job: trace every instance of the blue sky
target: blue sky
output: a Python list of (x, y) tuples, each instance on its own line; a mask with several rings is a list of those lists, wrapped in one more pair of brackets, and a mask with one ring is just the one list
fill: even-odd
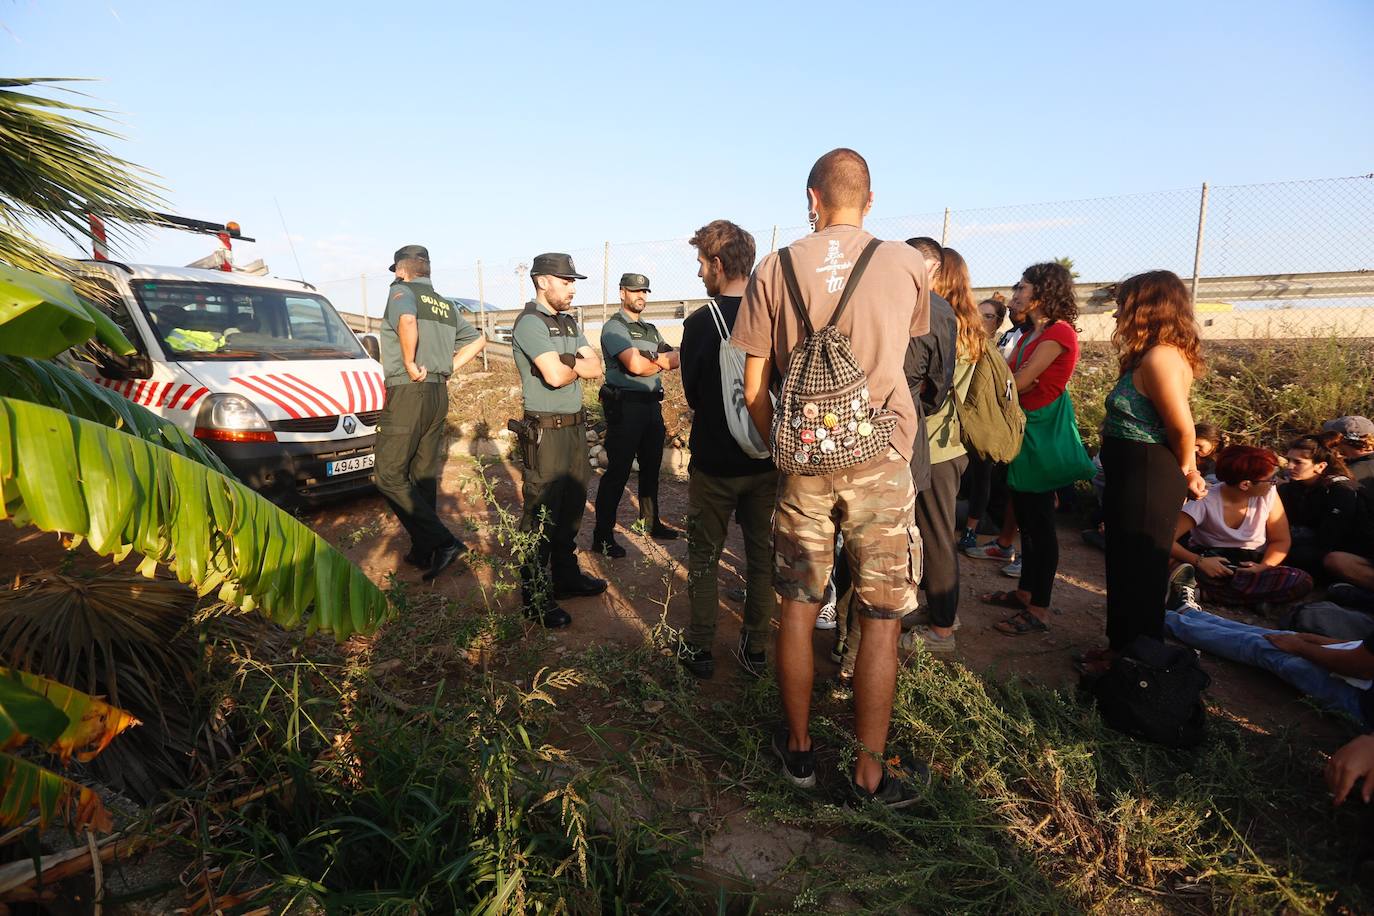
[[(875, 218), (1195, 187), (1374, 172), (1374, 63), (1374, 6), (1365, 0), (1306, 3), (1105, 3), (825, 4), (411, 4), (0, 0), (0, 57), (8, 74), (99, 77), (84, 88), (117, 114), (126, 139), (116, 150), (156, 172), (174, 211), (201, 219), (237, 219), (259, 242), (241, 255), (265, 258), (278, 275), (297, 275), (275, 201), (279, 201), (307, 279), (323, 281), (368, 274), (381, 279), (393, 248), (413, 240), (429, 245), (438, 268), (514, 262), (544, 250), (599, 251), (602, 240), (680, 239), (711, 218), (726, 217), (752, 228), (803, 223), (805, 173), (818, 154), (841, 144), (864, 152), (874, 173)], [(205, 239), (161, 231), (127, 254), (132, 259), (182, 263), (209, 251)]]

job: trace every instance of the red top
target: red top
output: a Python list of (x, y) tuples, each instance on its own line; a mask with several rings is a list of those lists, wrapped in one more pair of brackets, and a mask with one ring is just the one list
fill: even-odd
[(1020, 407), (1027, 411), (1042, 408), (1054, 402), (1065, 389), (1078, 360), (1079, 354), (1079, 344), (1077, 335), (1072, 325), (1064, 321), (1056, 321), (1047, 327), (1027, 345), (1024, 335), (1012, 355), (1010, 361), (1013, 372), (1028, 361), (1041, 342), (1050, 340), (1060, 344), (1063, 349), (1041, 374), (1033, 386), (1019, 394)]

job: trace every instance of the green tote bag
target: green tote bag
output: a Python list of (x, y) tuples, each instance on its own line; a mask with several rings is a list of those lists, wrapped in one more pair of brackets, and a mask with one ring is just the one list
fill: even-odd
[(1025, 412), (1026, 426), (1020, 453), (1008, 466), (1007, 484), (1011, 489), (1023, 492), (1042, 493), (1056, 490), (1080, 480), (1092, 479), (1096, 470), (1081, 440), (1069, 391), (1065, 390), (1055, 401), (1045, 407)]

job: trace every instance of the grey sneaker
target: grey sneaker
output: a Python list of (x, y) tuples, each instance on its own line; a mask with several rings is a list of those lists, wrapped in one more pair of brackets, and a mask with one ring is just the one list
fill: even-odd
[(851, 799), (848, 807), (855, 809), (870, 804), (879, 804), (891, 810), (898, 810), (909, 807), (922, 800), (924, 796), (923, 787), (917, 783), (917, 775), (901, 769), (885, 768), (881, 781), (875, 790), (870, 792), (851, 780)]
[[(920, 608), (903, 616), (902, 627), (904, 632), (920, 625), (930, 626), (932, 622), (927, 608)], [(959, 630), (962, 626), (961, 620), (956, 616), (955, 620), (952, 626), (953, 630)]]
[(1181, 613), (1189, 610), (1200, 611), (1201, 607), (1198, 600), (1198, 592), (1196, 572), (1191, 564), (1180, 564), (1170, 576), (1166, 609)]
[(835, 602), (832, 601), (822, 606), (815, 623), (815, 629), (820, 630), (834, 630), (837, 626), (837, 607)]
[(1001, 573), (1006, 576), (1019, 579), (1022, 573), (1022, 559), (1019, 555), (1015, 555), (1011, 563), (1001, 568)]
[(940, 637), (927, 625), (918, 625), (908, 632), (902, 635), (899, 645), (904, 650), (911, 651), (916, 649), (918, 645), (923, 645), (928, 652), (940, 654), (954, 653), (957, 649), (956, 636)]
[(975, 559), (1010, 560), (1015, 560), (1015, 546), (1003, 546), (995, 540), (983, 545), (978, 545), (964, 549), (964, 554)]
[(794, 785), (800, 788), (812, 788), (816, 785), (815, 764), (815, 748), (814, 741), (810, 750), (802, 751), (791, 751), (788, 747), (789, 731), (785, 725), (774, 731), (772, 742), (773, 750), (781, 762), (785, 778)]

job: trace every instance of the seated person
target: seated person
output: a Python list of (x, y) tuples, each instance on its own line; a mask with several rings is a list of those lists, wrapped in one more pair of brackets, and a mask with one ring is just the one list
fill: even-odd
[(1182, 612), (1168, 611), (1165, 616), (1165, 626), (1171, 635), (1186, 644), (1220, 657), (1269, 671), (1328, 708), (1351, 715), (1368, 729), (1374, 728), (1374, 693), (1370, 689), (1374, 671), (1374, 640), (1348, 642), (1316, 635), (1264, 629), (1213, 615), (1190, 606)]
[(1367, 491), (1374, 491), (1374, 422), (1367, 418), (1359, 416), (1345, 416), (1329, 421), (1323, 425), (1323, 431), (1340, 433), (1341, 439), (1338, 449), (1348, 468), (1351, 476), (1361, 488)]
[[(1205, 498), (1185, 503), (1179, 516), (1170, 559), (1194, 567), (1205, 599), (1222, 604), (1247, 605), (1293, 602), (1313, 589), (1312, 577), (1302, 570), (1283, 565), (1292, 542), (1284, 507), (1275, 490), (1278, 457), (1270, 450), (1245, 446), (1228, 446), (1218, 454), (1216, 472), (1221, 485), (1210, 488)], [(1176, 586), (1188, 573), (1176, 569), (1172, 578)]]
[(1353, 542), (1344, 549), (1327, 554), (1323, 561), (1324, 570), (1336, 583), (1327, 588), (1328, 597), (1341, 606), (1374, 613), (1374, 489), (1360, 490)]
[(1374, 800), (1374, 734), (1367, 734), (1356, 738), (1346, 744), (1330, 757), (1324, 771), (1325, 780), (1333, 798), (1333, 805), (1338, 806), (1345, 802), (1357, 782), (1363, 779), (1363, 785), (1359, 795), (1366, 804)]
[(1224, 446), (1224, 438), (1218, 427), (1209, 423), (1196, 423), (1195, 428), (1195, 451), (1197, 468), (1201, 476), (1210, 483), (1215, 483), (1215, 469), (1216, 465), (1215, 456), (1218, 450)]
[(1350, 548), (1355, 543), (1356, 531), (1358, 492), (1336, 447), (1342, 438), (1338, 432), (1324, 432), (1295, 440), (1288, 445), (1286, 479), (1277, 489), (1288, 521), (1292, 542), (1287, 563), (1315, 575), (1322, 574), (1324, 557), (1329, 553)]

